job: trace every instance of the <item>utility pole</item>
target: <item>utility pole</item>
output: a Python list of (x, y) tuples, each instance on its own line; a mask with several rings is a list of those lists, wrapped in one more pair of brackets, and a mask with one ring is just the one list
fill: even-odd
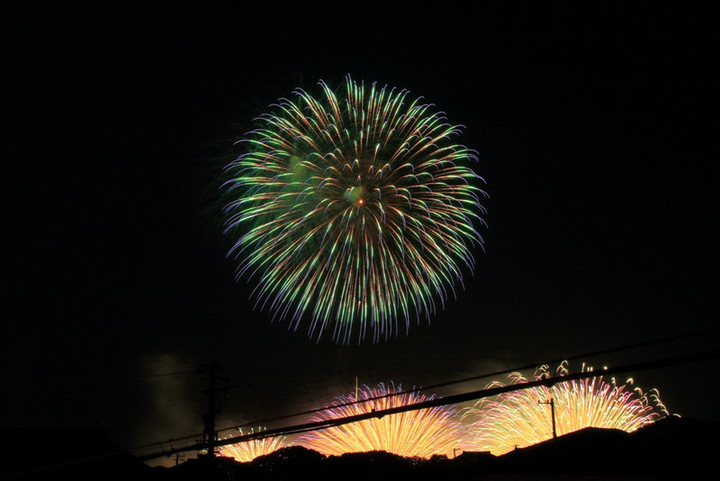
[(554, 440), (557, 436), (556, 430), (555, 411), (554, 400), (555, 399), (551, 398), (549, 400), (545, 401), (538, 401), (538, 404), (549, 404), (551, 408), (552, 432), (552, 435)]
[(219, 364), (213, 361), (204, 369), (199, 372), (208, 372), (208, 389), (204, 391), (207, 395), (207, 411), (203, 416), (204, 422), (203, 439), (203, 443), (207, 450), (207, 455), (212, 458), (216, 455), (218, 436), (215, 426), (215, 415), (219, 410), (216, 405), (217, 377), (217, 372), (220, 368)]

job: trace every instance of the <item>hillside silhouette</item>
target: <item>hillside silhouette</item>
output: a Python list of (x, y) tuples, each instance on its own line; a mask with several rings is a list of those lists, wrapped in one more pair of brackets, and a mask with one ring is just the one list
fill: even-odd
[(700, 479), (712, 474), (717, 447), (717, 423), (677, 417), (668, 417), (632, 433), (611, 429), (587, 428), (498, 456), (483, 452), (465, 452), (452, 459), (440, 455), (427, 459), (404, 457), (380, 451), (327, 456), (302, 446), (289, 446), (246, 463), (241, 463), (227, 457), (202, 455), (172, 467), (149, 467), (118, 446), (101, 430), (35, 430), (7, 429), (2, 431), (4, 442), (11, 441), (3, 450), (0, 480), (81, 480), (185, 481), (284, 480), (309, 478), (315, 480), (388, 480), (392, 479), (439, 480), (564, 479), (651, 480)]

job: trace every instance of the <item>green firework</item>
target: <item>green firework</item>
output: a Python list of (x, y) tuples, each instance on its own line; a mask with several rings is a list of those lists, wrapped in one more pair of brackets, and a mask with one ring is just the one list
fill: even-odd
[(245, 151), (227, 166), (223, 189), (229, 200), (225, 203), (226, 233), (234, 238), (230, 253), (238, 262), (237, 276), (254, 280), (257, 307), (272, 312), (275, 319), (288, 320), (292, 329), (307, 323), (309, 337), (331, 336), (336, 343), (371, 338), (376, 342), (397, 335), (404, 324), (406, 333), (413, 320), (430, 319), (462, 283), (464, 273), (475, 270), (473, 249), (484, 244), (477, 227), (483, 225), (482, 180), (469, 165), (478, 159), (474, 151), (453, 142), (461, 128), (446, 123), (444, 116), (420, 98), (409, 100), (409, 91), (372, 85), (369, 89), (347, 76), (343, 93), (339, 95), (320, 80), (322, 95), (316, 98), (301, 89), (295, 90), (295, 100), (282, 99), (257, 120), (258, 128), (248, 133), (241, 142)]

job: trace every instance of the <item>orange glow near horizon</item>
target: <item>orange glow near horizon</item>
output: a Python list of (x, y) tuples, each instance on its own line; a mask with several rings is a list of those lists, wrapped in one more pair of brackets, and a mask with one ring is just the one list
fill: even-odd
[[(220, 455), (232, 457), (239, 462), (248, 462), (260, 456), (271, 453), (286, 446), (284, 437), (266, 437), (268, 438), (255, 439), (235, 444), (222, 446), (220, 449)], [(239, 435), (244, 435), (241, 429)], [(249, 432), (252, 434), (253, 430)]]
[[(481, 400), (473, 406), (463, 411), (462, 419), (468, 422), (468, 439), (474, 450), (488, 451), (496, 455), (501, 455), (517, 447), (525, 447), (550, 439), (553, 433), (553, 420), (550, 399), (554, 405), (556, 432), (558, 436), (589, 427), (616, 429), (632, 432), (669, 414), (655, 389), (644, 394), (639, 388), (632, 388), (632, 379), (623, 385), (617, 385), (614, 379), (608, 382), (599, 376), (585, 379), (558, 383), (550, 387), (541, 386), (509, 392), (495, 397)], [(519, 384), (529, 381), (519, 373), (509, 375), (510, 384)], [(548, 365), (536, 369), (535, 379), (548, 376)], [(567, 363), (561, 363), (556, 372), (556, 376), (567, 374)], [(498, 382), (493, 382), (488, 387), (503, 386)], [(593, 371), (590, 367), (582, 371)]]
[[(453, 409), (446, 406), (404, 412), (333, 427), (305, 434), (298, 443), (327, 455), (341, 455), (347, 453), (377, 451), (383, 451), (407, 457), (429, 458), (434, 455), (452, 455), (454, 449), (460, 448), (462, 444), (462, 431)], [(403, 392), (400, 386), (391, 385), (387, 386), (381, 383), (377, 388), (370, 388), (366, 386), (357, 392), (360, 403), (354, 403), (356, 398), (355, 394), (337, 397), (331, 408), (314, 416), (310, 421), (320, 421), (367, 413), (421, 402), (435, 397), (411, 392)], [(397, 394), (387, 397), (381, 397), (389, 394)]]

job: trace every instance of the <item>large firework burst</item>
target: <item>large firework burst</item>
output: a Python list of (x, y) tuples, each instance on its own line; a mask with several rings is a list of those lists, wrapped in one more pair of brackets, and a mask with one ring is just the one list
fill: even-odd
[(376, 342), (398, 334), (404, 322), (406, 333), (412, 320), (430, 319), (461, 283), (465, 273), (474, 271), (473, 249), (484, 244), (477, 228), (483, 224), (484, 210), (479, 201), (486, 194), (477, 186), (483, 182), (468, 165), (477, 159), (474, 151), (452, 142), (462, 129), (446, 123), (442, 113), (434, 111), (432, 105), (408, 98), (408, 91), (360, 84), (347, 76), (343, 95), (338, 95), (320, 80), (322, 95), (317, 98), (298, 88), (294, 100), (282, 99), (258, 119), (259, 126), (241, 141), (247, 150), (227, 166), (224, 191), (230, 199), (225, 204), (226, 232), (236, 236), (229, 253), (238, 259), (237, 277), (256, 278), (256, 307), (272, 312), (275, 320), (287, 319), (294, 330), (304, 321), (309, 322), (308, 335), (318, 339), (329, 331), (334, 341), (345, 343), (370, 337)]
[[(234, 444), (222, 446), (220, 449), (220, 454), (232, 457), (239, 462), (248, 462), (260, 456), (269, 454), (281, 448), (286, 446), (284, 436), (278, 436), (276, 437), (269, 437), (250, 440)], [(239, 433), (241, 435), (246, 434), (240, 428)], [(249, 434), (256, 432), (251, 428)], [(266, 429), (261, 428), (257, 431), (261, 432)]]
[[(337, 455), (356, 452), (383, 451), (403, 456), (428, 458), (434, 455), (451, 455), (454, 449), (462, 447), (463, 443), (462, 431), (454, 408), (443, 406), (408, 411), (360, 421), (311, 432), (300, 438), (299, 443), (327, 455)], [(352, 394), (337, 397), (330, 407), (313, 416), (310, 422), (319, 422), (409, 405), (433, 399), (434, 395), (426, 395), (413, 391), (403, 392), (401, 385), (379, 383), (374, 389), (366, 386)]]
[[(660, 400), (657, 390), (653, 389), (646, 393), (637, 387), (633, 387), (633, 379), (628, 379), (625, 384), (618, 385), (615, 380), (605, 381), (601, 375), (583, 379), (557, 383), (550, 387), (541, 386), (507, 392), (492, 398), (483, 399), (470, 408), (463, 410), (462, 419), (469, 424), (469, 441), (475, 450), (489, 451), (498, 456), (517, 447), (525, 447), (551, 438), (553, 434), (553, 408), (556, 434), (562, 435), (588, 427), (616, 429), (632, 432), (667, 415), (667, 410)], [(551, 375), (548, 365), (538, 367), (535, 373), (535, 381)], [(521, 373), (511, 373), (509, 379), (511, 384), (521, 384), (528, 381)], [(564, 362), (557, 367), (555, 375), (562, 376), (568, 373), (568, 363)], [(502, 386), (500, 382), (492, 382), (487, 388)], [(591, 372), (592, 368), (584, 366), (582, 372)]]

